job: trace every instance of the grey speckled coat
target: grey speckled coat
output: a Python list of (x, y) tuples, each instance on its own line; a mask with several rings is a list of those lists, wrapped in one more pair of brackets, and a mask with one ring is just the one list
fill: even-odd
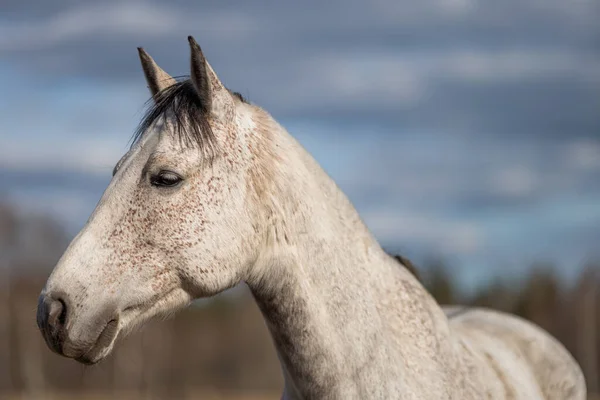
[(114, 177), (86, 225), (70, 245), (49, 278), (39, 300), (38, 325), (52, 350), (90, 365), (108, 356), (117, 338), (153, 316), (177, 311), (196, 298), (214, 295), (245, 280), (263, 313), (279, 355), (285, 380), (284, 399), (445, 399), (468, 400), (495, 399), (586, 399), (585, 383), (579, 367), (563, 346), (542, 329), (513, 316), (479, 308), (460, 312), (442, 309), (410, 273), (384, 252), (344, 194), (302, 147), (268, 113), (225, 88), (206, 61), (198, 45), (191, 37), (191, 80), (177, 82), (157, 66), (144, 50), (139, 50), (146, 79), (155, 103), (143, 123), (139, 138), (115, 168)]

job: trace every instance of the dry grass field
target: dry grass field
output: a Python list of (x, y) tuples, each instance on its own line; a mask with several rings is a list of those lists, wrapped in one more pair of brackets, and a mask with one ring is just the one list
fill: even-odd
[[(0, 399), (12, 400), (93, 399), (170, 399), (279, 400), (283, 384), (278, 360), (261, 314), (248, 291), (241, 288), (232, 293), (191, 307), (166, 320), (152, 322), (117, 345), (113, 354), (96, 366), (86, 367), (52, 353), (44, 343), (35, 322), (36, 301), (55, 256), (33, 261), (25, 254), (12, 260), (13, 270), (20, 272), (7, 277), (0, 276)], [(547, 268), (532, 267), (529, 273), (521, 277), (518, 282), (494, 281), (471, 297), (465, 297), (454, 283), (448, 266), (434, 265), (416, 266), (424, 284), (439, 302), (445, 304), (460, 303), (488, 307), (514, 313), (533, 321), (556, 336), (579, 361), (585, 374), (591, 400), (600, 400), (599, 392), (600, 370), (600, 352), (598, 333), (600, 329), (600, 265), (590, 263), (573, 284), (567, 285)], [(0, 239), (4, 228), (7, 237), (12, 237), (19, 224), (0, 224)], [(43, 225), (38, 230), (53, 232)]]

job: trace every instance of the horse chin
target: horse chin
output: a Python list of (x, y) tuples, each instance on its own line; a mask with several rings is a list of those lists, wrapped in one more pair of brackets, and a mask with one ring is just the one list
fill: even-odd
[[(117, 337), (119, 333), (119, 323), (117, 319), (113, 319), (107, 323), (107, 324), (103, 329), (97, 339), (92, 346), (82, 353), (70, 357), (84, 365), (94, 365), (106, 358), (112, 350)], [(69, 352), (67, 349), (64, 355), (69, 357)]]
[(106, 348), (101, 350), (101, 353), (96, 355), (92, 358), (91, 356), (85, 354), (79, 357), (74, 358), (74, 360), (78, 362), (87, 366), (91, 366), (96, 364), (103, 360), (109, 355), (112, 350), (112, 345), (110, 348)]

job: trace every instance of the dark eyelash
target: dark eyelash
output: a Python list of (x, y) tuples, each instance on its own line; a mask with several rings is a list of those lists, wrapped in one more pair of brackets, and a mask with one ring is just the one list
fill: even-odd
[(158, 187), (171, 187), (175, 186), (180, 183), (183, 179), (177, 174), (173, 172), (169, 171), (160, 171), (159, 173), (151, 177), (150, 182), (153, 186)]

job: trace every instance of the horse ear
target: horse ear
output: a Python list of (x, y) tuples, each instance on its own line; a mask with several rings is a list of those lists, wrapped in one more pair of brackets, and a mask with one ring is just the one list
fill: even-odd
[(176, 83), (175, 79), (159, 67), (149, 54), (142, 48), (138, 47), (139, 55), (147, 84), (152, 95), (155, 100), (160, 92)]
[(234, 104), (233, 99), (230, 93), (221, 82), (212, 68), (206, 60), (200, 47), (192, 36), (188, 36), (191, 52), (191, 80), (202, 103), (211, 113), (219, 118), (227, 118), (233, 111)]

